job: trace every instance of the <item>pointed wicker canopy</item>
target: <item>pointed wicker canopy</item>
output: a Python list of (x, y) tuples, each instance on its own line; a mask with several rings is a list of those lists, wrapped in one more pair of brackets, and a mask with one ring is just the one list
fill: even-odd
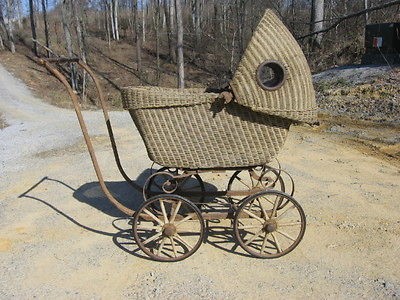
[[(281, 21), (271, 10), (267, 10), (255, 31), (240, 63), (231, 84), (236, 100), (240, 104), (249, 107), (253, 110), (302, 122), (313, 122), (316, 118), (316, 109), (315, 94), (312, 82), (311, 73), (305, 57), (300, 47), (289, 31)], [(278, 72), (275, 84), (272, 88), (264, 87), (257, 78), (260, 66), (266, 62), (272, 62), (272, 66), (277, 66)]]

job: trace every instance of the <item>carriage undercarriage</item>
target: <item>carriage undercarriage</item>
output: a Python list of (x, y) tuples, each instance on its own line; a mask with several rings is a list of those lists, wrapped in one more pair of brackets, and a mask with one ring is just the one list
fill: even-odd
[[(302, 208), (293, 197), (294, 189), (293, 181), (290, 175), (279, 169), (265, 165), (259, 167), (234, 170), (225, 190), (208, 190), (201, 176), (208, 171), (181, 170), (174, 168), (162, 168), (149, 176), (143, 188), (143, 196), (145, 201), (138, 209), (132, 221), (133, 234), (139, 248), (154, 260), (165, 261), (177, 261), (187, 258), (196, 251), (204, 240), (205, 220), (215, 220), (230, 219), (235, 239), (240, 246), (251, 255), (260, 258), (274, 258), (282, 256), (293, 250), (299, 243), (304, 235), (306, 224), (305, 215)], [(227, 170), (210, 170), (214, 174)], [(283, 174), (286, 174), (289, 180), (285, 182)]]

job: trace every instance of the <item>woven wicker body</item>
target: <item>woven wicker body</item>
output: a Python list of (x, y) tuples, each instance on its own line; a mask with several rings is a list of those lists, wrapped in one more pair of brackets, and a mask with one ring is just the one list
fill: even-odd
[(268, 162), (277, 155), (285, 140), (291, 121), (281, 118), (255, 112), (236, 103), (231, 103), (225, 106), (221, 106), (216, 94), (204, 93), (202, 89), (180, 90), (175, 89), (134, 87), (123, 89), (123, 100), (124, 108), (128, 109), (145, 143), (150, 159), (163, 166), (190, 169), (206, 169), (233, 168), (262, 165)]
[(145, 143), (150, 159), (163, 166), (190, 169), (208, 169), (248, 167), (266, 164), (276, 156), (283, 145), (291, 123), (296, 122), (313, 122), (316, 115), (315, 93), (312, 85), (311, 74), (305, 58), (299, 46), (280, 20), (272, 11), (268, 10), (255, 31), (230, 85), (234, 96), (233, 101), (225, 105), (218, 98), (218, 94), (206, 93), (201, 89), (191, 89), (183, 90), (160, 88), (138, 87), (125, 88), (122, 92), (124, 109), (128, 109)]

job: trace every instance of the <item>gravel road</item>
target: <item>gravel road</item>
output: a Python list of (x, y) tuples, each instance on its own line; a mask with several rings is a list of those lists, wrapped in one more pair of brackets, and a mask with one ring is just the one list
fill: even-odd
[[(0, 110), (9, 126), (0, 131), (0, 299), (63, 298), (135, 298), (198, 299), (203, 298), (264, 299), (268, 297), (283, 298), (400, 298), (400, 271), (398, 267), (400, 252), (400, 171), (398, 162), (382, 160), (342, 139), (340, 134), (326, 133), (308, 127), (294, 127), (279, 157), (284, 167), (294, 176), (297, 188), (295, 197), (302, 205), (307, 215), (308, 227), (302, 243), (289, 255), (273, 260), (261, 260), (250, 257), (235, 246), (229, 222), (210, 223), (210, 233), (205, 244), (189, 259), (176, 263), (159, 263), (148, 260), (137, 248), (129, 233), (128, 221), (110, 205), (100, 191), (73, 112), (48, 105), (33, 97), (27, 88), (0, 66)], [(147, 157), (142, 141), (127, 113), (114, 111), (111, 115), (125, 166), (131, 176), (142, 182), (151, 163)], [(124, 183), (114, 165), (101, 113), (97, 111), (90, 111), (85, 114), (108, 185), (113, 192), (133, 208), (139, 196)], [(228, 173), (216, 179), (214, 175), (204, 180), (219, 184), (228, 180)]]

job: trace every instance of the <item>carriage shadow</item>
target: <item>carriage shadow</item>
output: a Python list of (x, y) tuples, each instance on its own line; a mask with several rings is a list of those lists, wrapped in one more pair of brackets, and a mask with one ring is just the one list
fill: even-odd
[[(116, 218), (126, 216), (121, 212), (107, 199), (100, 186), (99, 182), (95, 181), (84, 184), (74, 191), (73, 196), (80, 202), (85, 203), (102, 212), (103, 213)], [(125, 181), (111, 182), (107, 181), (105, 184), (111, 193), (120, 203), (129, 208), (136, 211), (144, 201), (143, 191), (135, 188), (129, 183)], [(148, 168), (139, 175), (134, 182), (139, 186), (143, 186), (150, 175), (154, 173), (154, 169)], [(207, 191), (217, 191), (217, 187), (207, 182), (204, 182), (204, 186)], [(189, 186), (196, 185), (197, 181), (191, 177), (186, 183)], [(206, 197), (205, 202), (211, 201), (212, 200)]]
[[(35, 184), (19, 196), (19, 198), (25, 198), (39, 202), (53, 210), (56, 213), (75, 225), (91, 232), (110, 237), (115, 245), (120, 249), (129, 254), (140, 258), (151, 259), (143, 254), (142, 254), (135, 241), (132, 234), (132, 230), (131, 217), (127, 217), (110, 203), (102, 191), (98, 182), (93, 182), (87, 183), (76, 189), (65, 183), (61, 180), (45, 177)], [(74, 217), (58, 208), (50, 201), (37, 197), (33, 195), (34, 190), (40, 185), (50, 183), (54, 183), (73, 191), (74, 198), (95, 208), (105, 214), (114, 218), (112, 225), (118, 232), (107, 232), (90, 227), (81, 222), (77, 221)], [(250, 256), (239, 250), (233, 235), (233, 230), (229, 225), (224, 227), (218, 219), (213, 221), (206, 221), (206, 228), (204, 242), (224, 251), (239, 255)], [(123, 204), (132, 209), (136, 210), (143, 201), (143, 194), (133, 188), (128, 182), (106, 182), (107, 186), (110, 190)], [(151, 169), (147, 169), (138, 178), (135, 182), (142, 184), (151, 173)], [(215, 186), (205, 182), (206, 190), (217, 190)]]

